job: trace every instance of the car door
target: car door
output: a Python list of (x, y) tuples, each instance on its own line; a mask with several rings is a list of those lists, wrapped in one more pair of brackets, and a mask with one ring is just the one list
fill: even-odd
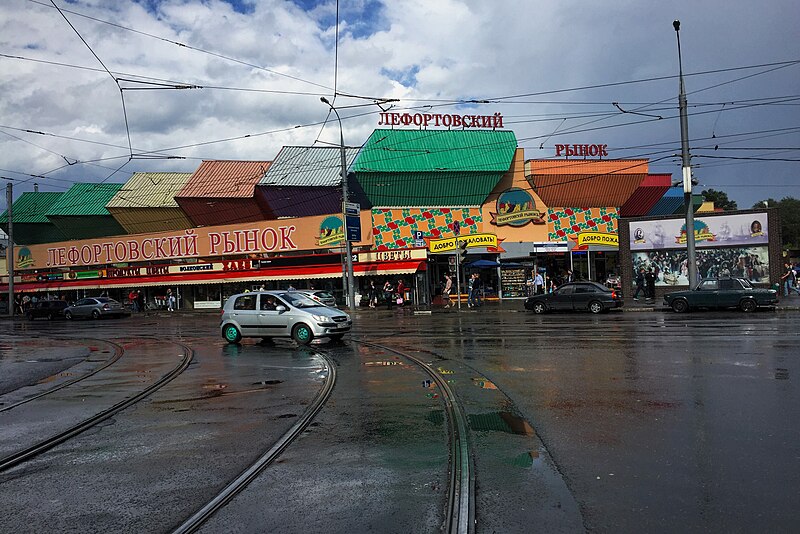
[[(258, 319), (262, 335), (266, 336), (284, 336), (289, 334), (289, 323), (290, 319), (289, 306), (282, 300), (276, 296), (268, 294), (260, 294), (259, 299), (259, 308)], [(277, 306), (282, 306), (287, 309), (281, 312), (276, 309)]]
[(743, 292), (743, 289), (738, 280), (732, 279), (719, 279), (719, 289), (717, 295), (717, 305), (721, 307), (734, 307), (738, 306)]
[(695, 290), (692, 296), (694, 300), (689, 305), (700, 307), (709, 307), (709, 308), (718, 306), (718, 296), (719, 282), (715, 279), (710, 279), (708, 280), (703, 280)]
[(554, 310), (572, 310), (572, 300), (571, 300), (574, 290), (574, 285), (566, 285), (555, 290), (548, 298), (549, 307)]
[(259, 336), (261, 331), (261, 327), (259, 323), (258, 311), (256, 306), (257, 300), (257, 294), (252, 293), (239, 295), (233, 305), (230, 315), (239, 325), (243, 336)]
[(589, 302), (595, 298), (595, 288), (589, 284), (575, 284), (571, 300), (573, 310), (587, 310)]
[(76, 302), (72, 311), (73, 316), (78, 317), (87, 317), (91, 315), (91, 311), (96, 304), (95, 300), (90, 298), (86, 298), (80, 300)]

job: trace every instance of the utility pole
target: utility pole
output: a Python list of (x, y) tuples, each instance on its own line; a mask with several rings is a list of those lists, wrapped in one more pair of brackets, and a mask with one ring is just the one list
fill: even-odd
[(9, 182), (6, 189), (7, 201), (8, 244), (6, 254), (9, 280), (8, 285), (8, 315), (13, 318), (14, 314), (14, 252), (13, 229), (12, 209), (13, 199), (13, 184)]
[(674, 20), (673, 25), (677, 38), (679, 66), (679, 102), (681, 137), (682, 172), (684, 192), (686, 237), (689, 289), (694, 289), (697, 283), (697, 268), (695, 246), (694, 217), (692, 194), (692, 182), (688, 130), (687, 102), (682, 71), (680, 40), (680, 20)]
[(343, 201), (342, 202), (342, 220), (344, 228), (345, 249), (346, 259), (346, 272), (343, 276), (344, 289), (347, 295), (347, 305), (350, 311), (354, 311), (356, 306), (355, 299), (355, 290), (352, 255), (352, 246), (348, 235), (347, 226), (347, 217), (346, 208), (349, 196), (348, 192), (346, 151), (343, 136), (343, 128), (341, 119), (336, 108), (325, 97), (321, 97), (320, 101), (328, 105), (335, 114), (339, 123), (340, 129), (340, 144), (341, 166), (342, 188)]

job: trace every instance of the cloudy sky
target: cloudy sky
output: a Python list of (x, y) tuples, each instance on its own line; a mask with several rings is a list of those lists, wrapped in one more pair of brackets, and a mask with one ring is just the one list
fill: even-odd
[(680, 131), (677, 106), (677, 43), (672, 21), (680, 18), (683, 65), (689, 104), (689, 137), (698, 189), (722, 189), (744, 209), (765, 198), (800, 197), (800, 12), (793, 0), (639, 1), (340, 0), (337, 61), (336, 1), (305, 0), (55, 0), (56, 9), (49, 0), (2, 0), (0, 12), (0, 176), (13, 183), (15, 198), (38, 182), (41, 191), (65, 191), (74, 181), (123, 182), (135, 171), (194, 171), (202, 159), (272, 160), (283, 145), (338, 144), (339, 126), (320, 97), (334, 98), (344, 125), (345, 144), (359, 147), (378, 124), (377, 99), (395, 99), (391, 112), (503, 114), (505, 128), (513, 130), (527, 158), (554, 158), (556, 144), (607, 144), (610, 158), (649, 158), (651, 172), (667, 172), (680, 179)]

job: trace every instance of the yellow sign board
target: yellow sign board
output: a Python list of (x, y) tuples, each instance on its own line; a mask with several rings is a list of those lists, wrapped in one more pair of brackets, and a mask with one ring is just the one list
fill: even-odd
[(429, 241), (429, 249), (431, 253), (438, 253), (452, 251), (456, 249), (460, 243), (466, 243), (467, 248), (480, 247), (498, 247), (497, 234), (480, 233)]
[(590, 245), (600, 245), (618, 247), (618, 235), (614, 234), (597, 232), (585, 232), (578, 234), (577, 246)]

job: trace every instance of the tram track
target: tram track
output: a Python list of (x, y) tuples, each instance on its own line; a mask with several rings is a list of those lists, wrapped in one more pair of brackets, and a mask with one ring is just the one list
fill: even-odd
[(173, 531), (173, 534), (187, 534), (197, 532), (214, 514), (228, 503), (239, 493), (243, 490), (285, 451), (288, 446), (302, 434), (327, 402), (333, 391), (337, 379), (336, 365), (327, 353), (322, 351), (311, 349), (324, 361), (327, 368), (327, 377), (324, 384), (302, 415), (289, 430), (285, 433), (262, 455), (252, 464), (226, 486), (214, 497)]
[(467, 419), (447, 381), (434, 369), (422, 359), (407, 353), (385, 345), (351, 338), (351, 342), (393, 353), (412, 362), (425, 371), (435, 382), (441, 393), (447, 415), (450, 439), (450, 462), (447, 507), (445, 522), (445, 531), (449, 534), (468, 534), (474, 532), (475, 522), (475, 481), (469, 442)]
[(0, 407), (0, 413), (13, 409), (32, 401), (46, 396), (72, 385), (82, 381), (96, 374), (114, 364), (121, 358), (126, 350), (120, 345), (106, 340), (92, 339), (88, 339), (91, 341), (96, 341), (110, 345), (114, 350), (114, 355), (104, 363), (89, 372), (64, 382), (37, 394), (31, 396), (9, 405)]
[[(179, 342), (172, 342), (178, 345), (185, 351), (180, 363), (149, 386), (131, 397), (127, 398), (55, 435), (49, 437), (27, 448), (0, 459), (0, 472), (3, 472), (29, 460), (105, 421), (110, 418), (154, 393), (177, 377), (187, 369), (193, 358), (195, 352), (191, 347)], [(124, 354), (124, 349), (120, 348), (122, 352), (117, 359)]]

